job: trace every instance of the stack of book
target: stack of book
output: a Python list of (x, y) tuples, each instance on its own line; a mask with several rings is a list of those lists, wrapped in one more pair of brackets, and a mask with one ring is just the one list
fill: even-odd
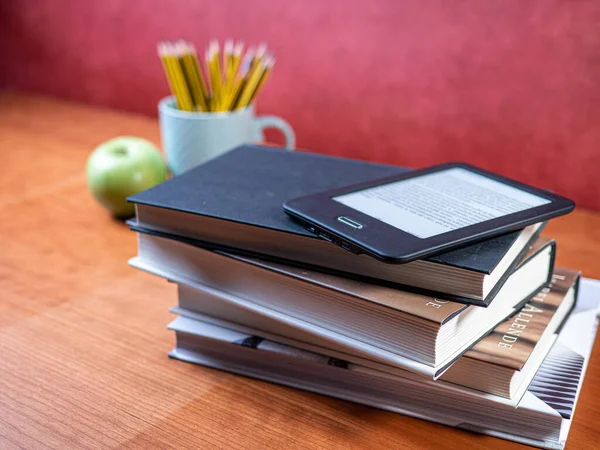
[(138, 254), (129, 264), (178, 284), (178, 304), (171, 310), (179, 316), (168, 326), (175, 332), (177, 344), (170, 357), (378, 407), (453, 426), (554, 449), (564, 445), (594, 339), (600, 282), (583, 279), (577, 271), (554, 267), (556, 242), (539, 236), (543, 223), (433, 257), (399, 265), (387, 264), (364, 255), (353, 254), (311, 234), (283, 212), (282, 205), (287, 199), (397, 173), (405, 169), (346, 159), (246, 145), (131, 198), (136, 205), (136, 218), (130, 225), (138, 234)]

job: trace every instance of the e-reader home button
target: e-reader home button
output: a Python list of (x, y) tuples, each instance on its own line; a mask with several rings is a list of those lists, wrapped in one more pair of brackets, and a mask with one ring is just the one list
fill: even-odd
[(337, 220), (343, 223), (356, 229), (361, 229), (363, 228), (363, 224), (353, 219), (349, 218), (345, 216), (338, 216)]

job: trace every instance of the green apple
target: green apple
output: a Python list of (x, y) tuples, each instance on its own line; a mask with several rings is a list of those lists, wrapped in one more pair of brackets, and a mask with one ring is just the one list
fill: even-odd
[(116, 217), (123, 218), (133, 217), (135, 209), (133, 204), (127, 202), (127, 197), (154, 186), (166, 180), (167, 172), (167, 167), (158, 149), (150, 142), (141, 138), (130, 136), (122, 136), (107, 141), (95, 148), (87, 160), (86, 171), (88, 187), (95, 198)]

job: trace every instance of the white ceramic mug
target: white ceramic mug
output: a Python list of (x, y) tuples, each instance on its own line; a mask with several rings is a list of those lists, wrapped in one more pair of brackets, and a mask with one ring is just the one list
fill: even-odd
[(256, 116), (252, 106), (240, 110), (229, 112), (192, 112), (182, 111), (177, 108), (173, 97), (168, 97), (161, 100), (158, 105), (160, 126), (163, 149), (166, 155), (168, 165), (173, 175), (178, 175), (242, 144), (264, 142), (263, 130), (267, 128), (275, 128), (281, 131), (285, 138), (285, 147), (292, 150), (295, 146), (295, 135), (293, 130), (287, 122), (277, 116)]

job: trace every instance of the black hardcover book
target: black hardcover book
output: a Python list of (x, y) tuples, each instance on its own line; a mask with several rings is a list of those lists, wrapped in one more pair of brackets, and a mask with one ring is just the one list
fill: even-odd
[(355, 255), (313, 235), (283, 212), (282, 205), (284, 200), (405, 171), (403, 168), (354, 160), (252, 145), (239, 147), (188, 172), (131, 197), (130, 201), (136, 203), (136, 220), (131, 227), (137, 231), (154, 233), (210, 248), (250, 254), (362, 278), (371, 282), (397, 285), (404, 289), (432, 294), (442, 298), (487, 306), (542, 228), (541, 224), (422, 260), (400, 265), (383, 263), (365, 255)]

